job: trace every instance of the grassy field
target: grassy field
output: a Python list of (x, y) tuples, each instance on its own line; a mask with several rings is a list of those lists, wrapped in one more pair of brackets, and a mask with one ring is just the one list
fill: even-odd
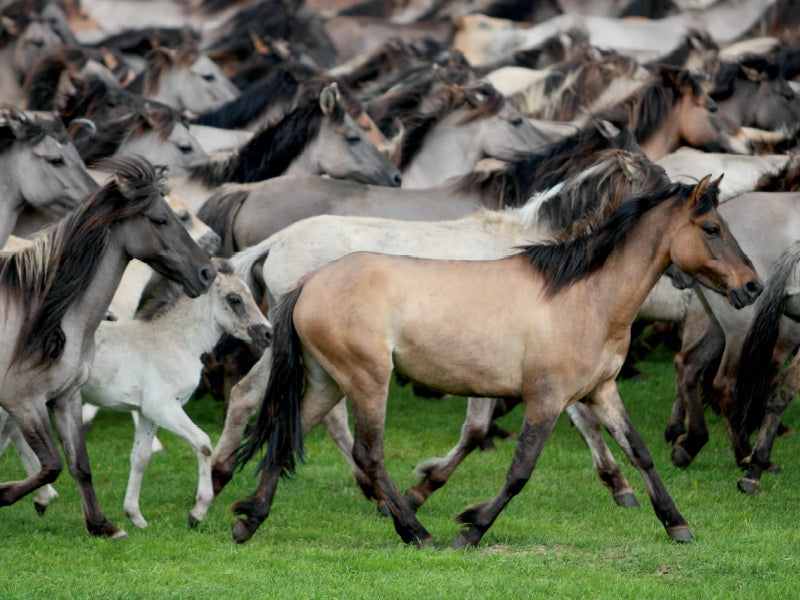
[[(782, 475), (765, 474), (760, 495), (747, 498), (735, 489), (738, 474), (718, 417), (708, 414), (712, 439), (688, 471), (672, 467), (662, 433), (675, 391), (670, 353), (661, 349), (642, 364), (647, 380), (620, 383), (622, 396), (635, 424), (647, 442), (663, 480), (696, 537), (696, 543), (682, 546), (671, 542), (652, 512), (641, 479), (615, 445), (611, 445), (643, 508), (619, 509), (594, 474), (587, 448), (563, 415), (527, 486), (500, 516), (476, 550), (456, 551), (449, 548), (460, 526), (451, 520), (465, 505), (489, 499), (498, 491), (511, 459), (514, 442), (500, 442), (498, 452), (474, 454), (420, 511), (420, 519), (437, 539), (437, 547), (418, 550), (402, 545), (393, 528), (357, 490), (341, 457), (323, 431), (313, 431), (307, 442), (307, 460), (294, 479), (281, 482), (271, 516), (247, 545), (232, 543), (230, 504), (252, 493), (255, 483), (251, 465), (236, 475), (196, 530), (185, 525), (196, 482), (196, 461), (185, 442), (161, 431), (166, 453), (154, 455), (144, 481), (140, 506), (151, 527), (139, 531), (126, 520), (122, 507), (133, 430), (129, 415), (101, 412), (88, 441), (97, 493), (108, 517), (129, 532), (129, 539), (115, 543), (85, 534), (76, 487), (66, 472), (55, 482), (60, 494), (43, 518), (34, 513), (32, 497), (0, 510), (1, 553), (0, 600), (23, 598), (395, 598), (431, 600), (437, 598), (787, 598), (800, 596), (800, 439), (793, 437), (777, 440), (772, 459), (784, 469)], [(466, 402), (417, 399), (406, 389), (393, 388), (387, 427), (387, 463), (401, 490), (413, 483), (412, 469), (421, 459), (444, 454), (458, 438)], [(188, 405), (192, 416), (215, 440), (221, 428), (221, 406), (205, 398)], [(23, 470), (11, 449), (0, 458), (0, 480), (20, 478)], [(516, 431), (521, 417), (518, 408), (500, 423)], [(798, 408), (791, 406), (784, 421), (800, 429)]]

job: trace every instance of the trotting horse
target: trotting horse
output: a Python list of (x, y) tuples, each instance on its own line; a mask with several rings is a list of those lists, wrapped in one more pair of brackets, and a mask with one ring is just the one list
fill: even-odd
[(141, 157), (129, 157), (109, 163), (115, 176), (91, 196), (85, 204), (36, 241), (31, 247), (0, 255), (0, 292), (3, 298), (0, 337), (11, 342), (0, 348), (0, 368), (4, 374), (0, 397), (0, 405), (14, 418), (42, 466), (39, 472), (24, 479), (0, 484), (0, 506), (12, 504), (32, 491), (56, 479), (63, 465), (47, 413), (50, 406), (69, 470), (79, 487), (87, 531), (92, 535), (122, 538), (126, 532), (109, 522), (100, 508), (92, 483), (90, 465), (82, 430), (80, 387), (87, 379), (94, 352), (94, 333), (105, 313), (130, 258), (142, 259), (167, 278), (181, 282), (187, 295), (194, 297), (208, 290), (216, 274), (207, 254), (196, 245), (163, 198), (164, 176)]
[(291, 472), (303, 454), (303, 436), (343, 397), (349, 397), (355, 428), (353, 456), (391, 512), (396, 530), (404, 542), (425, 545), (433, 540), (398, 491), (384, 464), (383, 434), (389, 385), (393, 370), (434, 389), (462, 395), (522, 398), (526, 409), (512, 464), (501, 490), (492, 501), (466, 509), (457, 518), (467, 526), (455, 539), (455, 547), (475, 546), (511, 498), (523, 488), (560, 413), (572, 402), (582, 401), (591, 408), (642, 475), (656, 514), (673, 540), (688, 542), (694, 538), (655, 470), (653, 460), (623, 406), (615, 382), (630, 342), (630, 327), (645, 297), (671, 263), (726, 296), (735, 307), (752, 303), (764, 286), (716, 210), (718, 188), (707, 175), (695, 186), (673, 184), (623, 202), (593, 232), (566, 242), (530, 245), (508, 258), (492, 261), (441, 261), (368, 253), (352, 253), (309, 274), (276, 308), (273, 369), (255, 430), (238, 454), (240, 464), (248, 462), (269, 442), (268, 451), (259, 464), (262, 476), (252, 497), (235, 503), (233, 511), (244, 516), (232, 526), (235, 541), (246, 542), (268, 515), (281, 472)]

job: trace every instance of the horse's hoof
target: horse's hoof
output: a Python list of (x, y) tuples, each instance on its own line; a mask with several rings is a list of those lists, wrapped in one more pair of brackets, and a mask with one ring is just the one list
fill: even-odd
[(248, 541), (251, 537), (251, 533), (250, 533), (244, 520), (240, 519), (233, 524), (232, 531), (233, 537), (235, 542), (240, 544)]
[(667, 532), (670, 537), (675, 541), (681, 543), (689, 543), (695, 541), (693, 536), (690, 531), (688, 525), (679, 525), (671, 528), (667, 528)]
[(432, 535), (428, 535), (422, 539), (415, 540), (415, 545), (419, 548), (435, 548), (436, 546), (435, 541)]
[(680, 468), (686, 468), (693, 462), (693, 458), (681, 445), (677, 445), (672, 448), (671, 458), (674, 465)]
[(760, 482), (758, 480), (746, 477), (739, 477), (737, 484), (737, 488), (742, 492), (746, 494), (751, 496), (757, 494), (759, 490), (760, 486)]
[(777, 465), (773, 463), (770, 463), (766, 470), (770, 473), (776, 475), (781, 473), (781, 468)]
[(115, 541), (127, 539), (128, 535), (124, 530), (120, 529), (115, 532), (109, 536), (110, 539)]
[(639, 508), (640, 506), (635, 496), (632, 492), (625, 492), (627, 493), (622, 493), (612, 496), (617, 505), (622, 507)]
[(193, 516), (190, 511), (188, 515), (188, 525), (190, 529), (195, 529), (201, 521)]
[(457, 550), (461, 550), (461, 549), (474, 547), (474, 545), (468, 541), (464, 532), (460, 532), (455, 539), (453, 544), (453, 548)]
[(34, 507), (37, 513), (41, 516), (42, 516), (46, 513), (47, 505), (34, 501)]

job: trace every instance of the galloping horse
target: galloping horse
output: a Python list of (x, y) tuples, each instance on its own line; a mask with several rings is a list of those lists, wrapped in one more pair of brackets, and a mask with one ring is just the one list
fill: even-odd
[(187, 295), (194, 297), (208, 290), (216, 273), (207, 255), (195, 244), (163, 198), (163, 175), (142, 158), (130, 157), (110, 162), (115, 177), (95, 192), (86, 203), (26, 249), (0, 254), (0, 292), (3, 296), (0, 335), (10, 342), (0, 349), (0, 368), (4, 373), (0, 405), (14, 418), (42, 466), (39, 472), (23, 480), (0, 484), (0, 506), (9, 505), (42, 486), (55, 480), (63, 466), (47, 412), (50, 406), (70, 473), (78, 485), (89, 534), (119, 538), (127, 534), (108, 521), (101, 510), (92, 483), (88, 455), (82, 431), (80, 387), (87, 379), (94, 352), (94, 334), (107, 309), (129, 260), (133, 257), (145, 261), (164, 276), (181, 282)]
[(525, 405), (524, 420), (510, 470), (499, 494), (490, 502), (464, 510), (457, 519), (468, 526), (456, 538), (455, 547), (475, 546), (507, 503), (523, 488), (560, 413), (574, 401), (587, 403), (643, 477), (656, 514), (673, 540), (690, 541), (694, 538), (656, 472), (650, 454), (622, 405), (615, 382), (629, 345), (631, 325), (645, 297), (671, 263), (727, 297), (736, 307), (752, 303), (763, 288), (760, 280), (716, 210), (717, 187), (706, 177), (695, 186), (673, 184), (623, 202), (591, 233), (563, 242), (526, 246), (518, 254), (496, 261), (441, 261), (368, 253), (352, 253), (305, 277), (276, 310), (273, 371), (255, 429), (237, 457), (242, 465), (255, 456), (268, 440), (269, 450), (260, 462), (261, 478), (254, 495), (233, 505), (235, 513), (245, 516), (233, 525), (233, 537), (239, 543), (249, 539), (268, 514), (281, 472), (292, 471), (303, 454), (303, 436), (345, 395), (351, 404), (355, 428), (354, 458), (392, 514), (396, 530), (404, 542), (425, 545), (433, 540), (399, 492), (384, 465), (383, 433), (389, 384), (393, 370), (432, 388), (457, 394), (493, 397), (521, 397)]

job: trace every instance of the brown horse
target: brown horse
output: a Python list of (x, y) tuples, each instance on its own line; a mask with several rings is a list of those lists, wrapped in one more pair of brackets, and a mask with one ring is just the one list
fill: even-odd
[(457, 536), (455, 547), (475, 546), (508, 502), (523, 488), (560, 413), (570, 404), (581, 400), (592, 409), (643, 476), (655, 513), (673, 540), (690, 541), (694, 538), (656, 472), (650, 454), (623, 407), (615, 382), (629, 345), (631, 324), (647, 294), (671, 263), (726, 296), (735, 307), (753, 303), (763, 284), (716, 210), (718, 190), (707, 175), (698, 185), (673, 184), (623, 202), (594, 232), (563, 242), (526, 246), (517, 254), (495, 261), (441, 261), (368, 253), (352, 253), (305, 277), (276, 310), (273, 370), (254, 432), (239, 453), (240, 464), (254, 457), (269, 439), (269, 450), (260, 463), (261, 479), (252, 497), (234, 504), (234, 512), (245, 516), (232, 527), (235, 541), (247, 541), (268, 514), (281, 472), (294, 470), (296, 457), (303, 458), (303, 437), (344, 395), (350, 400), (355, 428), (354, 458), (392, 514), (396, 531), (405, 542), (423, 545), (433, 540), (395, 486), (384, 465), (383, 434), (389, 383), (394, 370), (429, 387), (462, 395), (522, 398), (526, 410), (512, 465), (500, 492), (491, 502), (466, 509), (457, 519), (468, 526)]

